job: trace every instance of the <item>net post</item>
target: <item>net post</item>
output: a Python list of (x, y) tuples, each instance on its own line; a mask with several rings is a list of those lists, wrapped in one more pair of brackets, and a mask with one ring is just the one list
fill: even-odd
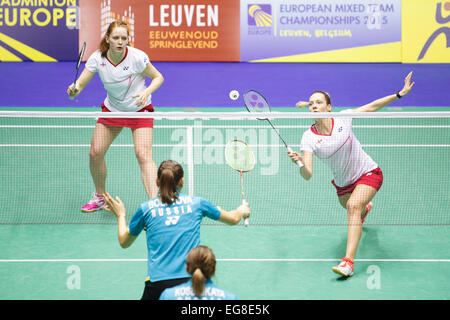
[(187, 154), (188, 176), (188, 192), (189, 196), (194, 196), (194, 169), (193, 140), (193, 126), (187, 126), (186, 129), (186, 142)]

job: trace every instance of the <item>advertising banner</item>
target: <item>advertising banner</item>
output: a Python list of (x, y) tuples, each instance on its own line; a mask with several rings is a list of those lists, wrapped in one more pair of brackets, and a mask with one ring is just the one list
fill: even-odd
[(80, 41), (87, 41), (87, 57), (96, 49), (109, 24), (115, 20), (122, 20), (130, 24), (131, 30), (131, 45), (146, 52), (152, 61), (239, 61), (240, 57), (239, 24), (239, 0), (216, 0), (212, 1), (200, 0), (156, 0), (150, 1), (138, 0), (134, 1), (124, 0), (80, 0), (81, 19), (80, 34)]
[(425, 1), (421, 0), (409, 0), (403, 1), (402, 36), (402, 62), (407, 63), (450, 63), (450, 1), (429, 0)]
[(263, 62), (393, 62), (416, 63), (450, 63), (450, 0), (380, 0), (376, 1), (358, 0), (143, 0), (0, 0), (0, 61), (71, 61), (77, 59), (80, 42), (87, 41), (86, 60), (97, 47), (109, 24), (115, 20), (123, 20), (131, 26), (130, 45), (146, 51), (152, 61), (240, 61)]
[(273, 1), (257, 0), (241, 0), (241, 61), (277, 62), (401, 62), (401, 0), (368, 1), (364, 0), (277, 0)]
[(77, 0), (0, 0), (0, 61), (47, 61), (76, 60), (78, 55), (78, 11)]

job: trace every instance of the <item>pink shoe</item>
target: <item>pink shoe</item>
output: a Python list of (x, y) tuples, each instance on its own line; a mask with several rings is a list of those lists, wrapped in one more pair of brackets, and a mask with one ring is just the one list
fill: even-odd
[(364, 223), (365, 219), (370, 211), (373, 205), (373, 204), (374, 203), (370, 202), (366, 205), (365, 209), (365, 213), (361, 218), (361, 222)]
[(103, 209), (107, 208), (107, 206), (104, 200), (102, 195), (95, 193), (93, 193), (93, 197), (87, 204), (82, 207), (81, 211), (84, 212), (94, 212)]

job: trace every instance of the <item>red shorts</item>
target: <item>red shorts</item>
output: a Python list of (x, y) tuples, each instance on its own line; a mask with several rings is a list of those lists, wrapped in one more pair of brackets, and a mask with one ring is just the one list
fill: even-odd
[[(97, 123), (100, 123), (111, 126), (115, 126), (133, 128), (133, 129), (138, 128), (148, 127), (153, 128), (153, 118), (99, 118)], [(138, 111), (139, 112), (155, 112), (153, 107), (151, 104)], [(103, 103), (101, 106), (103, 112), (110, 112)]]
[(378, 191), (383, 183), (383, 173), (379, 167), (375, 169), (362, 175), (357, 181), (352, 184), (342, 187), (336, 185), (334, 180), (332, 180), (332, 184), (336, 187), (338, 197), (342, 196), (349, 193), (352, 193), (355, 188), (358, 184), (368, 185), (374, 188)]

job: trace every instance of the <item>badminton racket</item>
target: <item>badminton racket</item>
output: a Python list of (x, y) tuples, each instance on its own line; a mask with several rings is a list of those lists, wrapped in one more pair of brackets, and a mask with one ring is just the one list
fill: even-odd
[[(225, 147), (225, 159), (227, 164), (233, 169), (240, 172), (240, 176), (242, 197), (242, 203), (245, 204), (245, 198), (243, 177), (243, 173), (251, 171), (255, 165), (255, 157), (253, 152), (249, 145), (245, 141), (235, 139), (228, 142)], [(244, 218), (244, 227), (249, 225), (248, 218)]]
[[(254, 90), (250, 90), (243, 94), (244, 103), (248, 111), (252, 113), (270, 113), (271, 111), (270, 105), (262, 94)], [(267, 118), (261, 118), (260, 120), (266, 120), (272, 128), (277, 134), (280, 139), (283, 143), (289, 153), (292, 153), (292, 149), (288, 145), (272, 122)], [(303, 168), (303, 164), (300, 160), (296, 161), (299, 168)]]
[[(86, 42), (83, 42), (83, 44), (81, 50), (80, 50), (76, 66), (76, 73), (74, 82), (73, 87), (75, 90), (76, 88), (76, 81), (78, 77), (79, 69), (82, 59), (83, 58), (86, 47)], [(74, 99), (74, 96), (70, 96), (70, 99)]]

